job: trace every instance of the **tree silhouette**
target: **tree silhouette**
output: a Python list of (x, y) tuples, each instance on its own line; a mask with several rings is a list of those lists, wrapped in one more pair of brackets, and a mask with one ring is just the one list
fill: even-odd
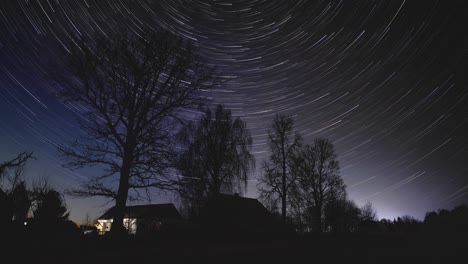
[(466, 234), (468, 231), (468, 207), (465, 205), (460, 205), (450, 210), (442, 209), (437, 211), (427, 212), (424, 219), (424, 229), (429, 232), (444, 233), (455, 233)]
[(29, 210), (31, 203), (30, 197), (24, 181), (22, 179), (23, 169), (29, 159), (34, 159), (32, 152), (22, 152), (12, 159), (0, 164), (0, 179), (2, 184), (0, 187), (0, 221), (8, 222), (12, 220), (21, 221), (25, 219)]
[(63, 196), (62, 194), (53, 189), (46, 190), (47, 191), (34, 194), (36, 206), (33, 210), (33, 214), (35, 219), (42, 222), (55, 222), (68, 219), (69, 214), (66, 207)]
[(308, 215), (307, 219), (310, 219), (312, 223), (310, 223), (312, 229), (318, 232), (322, 232), (322, 220), (324, 216), (324, 206), (329, 202), (333, 200), (339, 201), (345, 200), (346, 194), (345, 186), (343, 181), (339, 174), (339, 167), (333, 144), (327, 139), (319, 138), (314, 140), (313, 145), (306, 145), (299, 150), (294, 159), (294, 165), (292, 167), (298, 181), (294, 186), (294, 199), (300, 207), (304, 208), (304, 213)]
[(222, 191), (227, 192), (231, 192), (235, 190), (240, 191), (247, 186), (247, 179), (249, 170), (255, 166), (255, 160), (251, 153), (252, 139), (244, 121), (240, 117), (234, 118), (230, 110), (226, 109), (221, 105), (217, 105), (215, 111), (208, 109), (196, 125), (192, 123), (181, 135), (184, 141), (188, 146), (186, 150), (179, 159), (178, 168), (184, 177), (181, 181), (181, 197), (193, 205), (200, 204), (206, 199), (217, 196)]
[(376, 208), (375, 209), (370, 201), (367, 201), (360, 209), (360, 213), (359, 217), (360, 221), (359, 226), (359, 230), (362, 232), (372, 232), (381, 231), (381, 226), (379, 227)]
[(333, 197), (325, 203), (323, 211), (323, 224), (321, 227), (325, 230), (329, 232), (339, 233), (348, 232), (353, 232), (358, 231), (359, 224), (360, 218), (360, 210), (358, 206), (352, 201), (344, 197)]
[(23, 152), (19, 154), (16, 157), (9, 161), (1, 163), (0, 166), (0, 179), (4, 177), (10, 170), (21, 170), (22, 168), (26, 163), (29, 159), (35, 159), (33, 156), (33, 152)]
[(259, 185), (260, 197), (268, 204), (280, 202), (281, 206), (281, 217), (283, 222), (286, 222), (287, 203), (291, 188), (295, 181), (295, 176), (291, 171), (292, 158), (299, 147), (301, 143), (301, 136), (293, 131), (293, 127), (294, 123), (292, 118), (277, 114), (274, 118), (271, 130), (268, 131), (268, 139), (271, 153), (268, 161), (264, 161), (263, 166), (263, 173)]
[(377, 214), (376, 210), (373, 206), (371, 202), (367, 201), (365, 205), (361, 207), (361, 211), (360, 215), (361, 221), (366, 222), (370, 222), (377, 221)]
[(63, 72), (54, 74), (53, 78), (58, 81), (58, 96), (75, 109), (80, 109), (81, 118), (77, 119), (86, 135), (66, 146), (62, 146), (58, 149), (67, 159), (66, 165), (73, 169), (97, 165), (104, 169), (102, 175), (91, 177), (82, 183), (81, 187), (70, 190), (69, 194), (80, 197), (102, 196), (116, 200), (114, 219), (111, 232), (124, 234), (123, 224), (124, 210), (128, 199), (149, 188), (170, 189), (174, 188), (176, 182), (169, 176), (168, 169), (172, 167), (176, 156), (173, 137), (180, 124), (181, 116), (184, 109), (197, 107), (204, 101), (203, 92), (210, 89), (215, 85), (213, 69), (202, 64), (192, 51), (190, 44), (167, 32), (153, 32), (147, 31), (141, 34), (129, 34), (121, 36), (97, 36), (93, 42), (82, 39), (74, 41), (64, 59)]
[(28, 213), (31, 206), (31, 201), (25, 182), (21, 181), (14, 187), (9, 196), (12, 216), (12, 220), (22, 222), (27, 218)]
[(11, 219), (9, 207), (9, 198), (7, 193), (0, 188), (0, 223), (5, 223), (11, 221)]
[(394, 231), (399, 232), (406, 233), (410, 233), (419, 232), (421, 229), (422, 222), (418, 220), (412, 216), (408, 215), (405, 215), (401, 217), (397, 217), (397, 219), (393, 221), (393, 223)]

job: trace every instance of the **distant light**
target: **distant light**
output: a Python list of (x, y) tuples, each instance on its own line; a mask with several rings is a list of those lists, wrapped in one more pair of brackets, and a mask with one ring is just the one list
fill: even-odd
[(24, 222), (25, 227), (27, 224), (27, 222)]

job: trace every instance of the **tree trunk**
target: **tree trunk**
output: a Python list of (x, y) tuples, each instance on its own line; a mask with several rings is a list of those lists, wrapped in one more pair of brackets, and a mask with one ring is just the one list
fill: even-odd
[(322, 213), (321, 215), (322, 209), (322, 204), (320, 203), (319, 202), (315, 208), (315, 216), (316, 226), (316, 230), (318, 233), (322, 233)]
[(287, 187), (286, 180), (286, 162), (285, 143), (284, 136), (282, 136), (281, 139), (281, 145), (282, 165), (282, 195), (281, 199), (282, 205), (282, 222), (286, 224), (286, 214), (287, 190), (286, 185)]
[(128, 197), (129, 183), (129, 178), (130, 170), (129, 166), (124, 164), (121, 169), (119, 185), (116, 200), (116, 204), (114, 208), (113, 222), (111, 228), (111, 234), (118, 236), (122, 236), (126, 233), (124, 228), (123, 221), (125, 213), (126, 203)]
[(220, 177), (217, 175), (216, 174), (213, 178), (213, 184), (211, 192), (211, 198), (217, 198), (219, 196), (221, 189), (221, 184)]
[(286, 166), (285, 161), (283, 161), (283, 165), (282, 182), (282, 194), (283, 194), (281, 198), (282, 206), (282, 219), (283, 223), (286, 223), (286, 210), (287, 194), (286, 185)]

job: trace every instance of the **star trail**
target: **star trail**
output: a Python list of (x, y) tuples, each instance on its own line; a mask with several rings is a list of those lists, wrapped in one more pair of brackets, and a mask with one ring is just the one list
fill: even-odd
[[(381, 218), (391, 218), (407, 214), (420, 218), (428, 211), (455, 206), (468, 201), (468, 115), (468, 36), (465, 18), (468, 14), (468, 5), (463, 1), (291, 1), (267, 0), (211, 1), (173, 0), (109, 1), (8, 0), (0, 2), (0, 160), (7, 160), (21, 151), (34, 151), (37, 160), (30, 162), (26, 171), (28, 180), (33, 181), (36, 176), (48, 175), (52, 183), (61, 188), (78, 184), (80, 178), (96, 173), (95, 169), (72, 171), (62, 167), (55, 147), (82, 133), (74, 117), (81, 113), (52, 96), (56, 88), (47, 76), (53, 60), (67, 49), (67, 44), (76, 37), (123, 32), (141, 33), (143, 27), (168, 30), (192, 42), (202, 59), (219, 70), (226, 82), (209, 96), (215, 103), (221, 103), (246, 120), (254, 140), (254, 152), (258, 165), (268, 157), (267, 133), (276, 112), (294, 116), (296, 130), (304, 136), (305, 142), (310, 142), (316, 137), (330, 137), (336, 147), (343, 177), (350, 198), (361, 205), (368, 201), (372, 202)], [(72, 220), (81, 222), (87, 212), (94, 216), (105, 209), (99, 199), (78, 200), (66, 197)], [(246, 196), (257, 197), (255, 183), (262, 170), (259, 165), (251, 175)], [(157, 194), (159, 200), (170, 199), (163, 194)]]

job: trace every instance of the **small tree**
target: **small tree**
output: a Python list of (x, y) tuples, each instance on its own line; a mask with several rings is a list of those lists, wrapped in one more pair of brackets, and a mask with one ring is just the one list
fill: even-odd
[(8, 222), (12, 220), (22, 221), (26, 218), (31, 204), (29, 194), (24, 181), (22, 178), (23, 174), (23, 169), (29, 159), (34, 159), (32, 152), (22, 152), (9, 161), (0, 164), (0, 221)]
[(89, 213), (87, 212), (84, 219), (82, 221), (82, 225), (85, 226), (92, 226), (94, 222), (93, 220), (92, 222), (92, 220)]
[(377, 217), (377, 212), (370, 201), (369, 200), (366, 204), (361, 207), (360, 212), (361, 210), (360, 217), (360, 218), (362, 222), (374, 222), (378, 220)]
[(8, 194), (5, 192), (0, 188), (0, 224), (3, 223), (10, 221), (11, 219), (9, 211), (9, 207)]
[(301, 136), (293, 131), (293, 119), (282, 115), (276, 115), (273, 121), (272, 129), (268, 131), (268, 139), (271, 153), (270, 156), (269, 161), (264, 161), (263, 166), (263, 174), (260, 180), (259, 189), (261, 198), (267, 203), (280, 203), (282, 221), (286, 223), (287, 211), (288, 197), (295, 180), (295, 176), (291, 171), (292, 158), (297, 150), (299, 149), (301, 142)]
[(28, 190), (27, 190), (25, 182), (21, 181), (14, 187), (9, 196), (10, 204), (11, 205), (12, 219), (19, 222), (23, 222), (27, 217), (29, 210), (31, 206), (31, 201)]
[(359, 215), (360, 222), (359, 226), (360, 232), (375, 232), (382, 231), (384, 226), (380, 225), (378, 221), (376, 209), (375, 209), (370, 201), (369, 201), (360, 208), (360, 217)]
[(323, 209), (323, 222), (321, 228), (329, 232), (339, 233), (348, 232), (353, 232), (357, 231), (359, 227), (360, 215), (360, 210), (358, 206), (352, 201), (343, 196), (339, 198), (333, 198), (328, 201), (325, 205)]
[(36, 206), (33, 211), (34, 218), (39, 221), (44, 222), (54, 222), (68, 219), (69, 213), (67, 210), (65, 203), (64, 198), (62, 194), (53, 189), (50, 189), (45, 192), (35, 194), (35, 198)]
[[(59, 85), (59, 97), (75, 108), (81, 110), (84, 118), (78, 120), (87, 135), (70, 143), (70, 147), (60, 147), (60, 152), (68, 159), (66, 165), (72, 168), (99, 165), (103, 170), (102, 174), (83, 182), (81, 188), (70, 190), (70, 194), (80, 197), (102, 196), (116, 200), (111, 233), (124, 233), (123, 222), (124, 212), (127, 200), (132, 194), (139, 195), (139, 190), (151, 188), (175, 189), (175, 181), (168, 176), (176, 156), (173, 137), (180, 124), (181, 112), (188, 108), (198, 107), (204, 101), (203, 92), (215, 85), (212, 69), (202, 64), (192, 51), (191, 45), (167, 32), (153, 32), (147, 31), (140, 35), (108, 36), (97, 36), (94, 43), (84, 40), (77, 40), (71, 45), (63, 63), (64, 72), (56, 75)], [(128, 196), (130, 190), (136, 191)]]
[(254, 167), (255, 163), (254, 157), (251, 153), (252, 139), (244, 121), (239, 117), (233, 118), (230, 110), (226, 109), (221, 105), (218, 105), (213, 113), (210, 109), (206, 110), (204, 115), (197, 124), (191, 124), (182, 135), (182, 137), (188, 146), (179, 159), (178, 168), (184, 177), (181, 181), (181, 195), (183, 200), (193, 204), (199, 204), (208, 198), (217, 196), (221, 192), (231, 192), (235, 190), (240, 192), (247, 186), (248, 172)]

